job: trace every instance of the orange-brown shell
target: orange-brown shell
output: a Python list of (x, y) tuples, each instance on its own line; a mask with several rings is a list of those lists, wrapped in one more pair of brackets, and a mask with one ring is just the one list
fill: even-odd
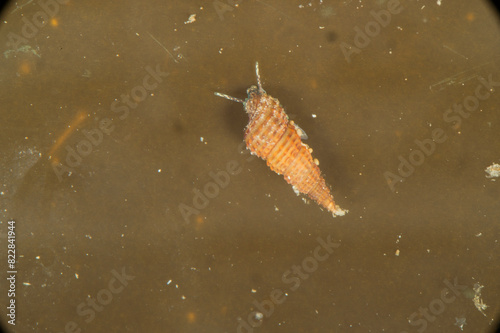
[(336, 205), (328, 187), (325, 182), (317, 165), (312, 157), (310, 148), (303, 143), (295, 125), (291, 122), (277, 99), (267, 95), (262, 86), (259, 74), (258, 63), (256, 63), (256, 71), (258, 86), (251, 86), (247, 91), (248, 97), (244, 101), (238, 98), (216, 92), (215, 95), (244, 104), (245, 110), (248, 114), (250, 119), (245, 134), (245, 141), (248, 149), (254, 154), (267, 161), (267, 165), (278, 174), (282, 174), (287, 182), (292, 185), (295, 191), (305, 194), (336, 216), (342, 216), (347, 212)]
[(344, 215), (345, 211), (335, 204), (334, 200), (317, 164), (313, 160), (309, 147), (302, 142), (295, 126), (289, 120), (278, 100), (261, 91), (249, 88), (249, 96), (245, 101), (245, 110), (249, 114), (250, 120), (245, 133), (245, 141), (248, 149), (254, 154), (267, 161), (267, 165), (276, 173), (284, 175), (285, 180), (294, 187), (294, 190), (307, 195), (334, 215)]

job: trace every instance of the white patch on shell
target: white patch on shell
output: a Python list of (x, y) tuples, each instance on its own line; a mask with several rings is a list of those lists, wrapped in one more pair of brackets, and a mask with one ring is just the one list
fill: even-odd
[[(485, 172), (489, 175), (486, 175), (486, 178), (491, 178), (500, 177), (500, 165), (495, 163), (493, 163), (493, 164), (485, 169)], [(492, 180), (494, 180), (493, 178)]]
[(300, 194), (300, 192), (293, 184), (292, 188), (296, 195), (299, 196)]
[(344, 216), (348, 211), (349, 210), (345, 210), (341, 209), (338, 205), (335, 205), (335, 211), (332, 212), (332, 216), (334, 217), (339, 216)]
[(300, 136), (301, 140), (307, 140), (308, 138), (308, 137), (305, 131), (298, 126), (294, 121), (290, 121), (290, 125), (291, 124), (294, 126), (297, 133)]

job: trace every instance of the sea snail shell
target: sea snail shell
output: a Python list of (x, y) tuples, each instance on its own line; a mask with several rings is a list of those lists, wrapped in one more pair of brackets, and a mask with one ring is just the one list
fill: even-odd
[(340, 208), (335, 202), (318, 166), (319, 162), (311, 156), (312, 149), (302, 142), (301, 138), (307, 138), (304, 132), (289, 119), (279, 101), (266, 93), (262, 87), (257, 61), (256, 70), (258, 86), (253, 85), (247, 89), (248, 97), (244, 100), (216, 92), (215, 95), (234, 101), (243, 103), (245, 111), (249, 116), (249, 121), (245, 133), (245, 140), (247, 148), (254, 154), (267, 161), (267, 165), (278, 174), (283, 175), (286, 181), (293, 186), (295, 192), (304, 194), (332, 213), (334, 217), (345, 215), (348, 211)]

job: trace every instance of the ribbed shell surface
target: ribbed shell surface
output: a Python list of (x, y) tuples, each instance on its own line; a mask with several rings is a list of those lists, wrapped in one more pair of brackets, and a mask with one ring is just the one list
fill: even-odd
[(311, 150), (306, 144), (302, 143), (301, 137), (298, 130), (304, 135), (303, 131), (290, 121), (279, 101), (266, 93), (262, 86), (259, 73), (258, 63), (256, 63), (257, 86), (254, 85), (247, 89), (247, 97), (244, 101), (238, 98), (216, 92), (215, 95), (226, 99), (244, 104), (245, 110), (249, 116), (249, 123), (245, 132), (245, 140), (247, 148), (254, 154), (267, 161), (267, 165), (278, 174), (282, 174), (287, 182), (292, 185), (297, 194), (302, 193), (307, 195), (336, 216), (343, 216), (347, 211), (336, 205), (328, 187), (321, 175), (317, 160), (312, 159)]
[(252, 92), (245, 101), (245, 109), (250, 118), (245, 134), (245, 141), (248, 149), (256, 155), (267, 161), (267, 165), (278, 174), (282, 174), (287, 182), (294, 186), (295, 190), (307, 195), (323, 207), (337, 215), (343, 215), (343, 212), (335, 203), (329, 189), (321, 175), (321, 171), (313, 159), (308, 146), (303, 144), (295, 126), (290, 123), (284, 110), (278, 100), (264, 93)]

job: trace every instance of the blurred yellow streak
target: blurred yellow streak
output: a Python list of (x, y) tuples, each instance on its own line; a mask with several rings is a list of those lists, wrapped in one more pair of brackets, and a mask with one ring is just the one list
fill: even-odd
[(188, 312), (187, 314), (187, 318), (188, 322), (192, 323), (195, 322), (196, 318), (196, 316), (194, 312)]
[(24, 75), (32, 73), (31, 72), (32, 67), (29, 61), (24, 61), (20, 64), (19, 68), (19, 72)]
[(88, 116), (88, 114), (84, 111), (80, 111), (73, 120), (63, 133), (56, 141), (48, 153), (49, 158), (51, 158), (52, 162), (53, 165), (59, 163), (59, 159), (57, 156), (53, 157), (52, 156), (60, 147), (67, 139), (71, 134)]
[(466, 14), (466, 20), (470, 22), (473, 22), (475, 19), (475, 14), (472, 12), (470, 12)]

